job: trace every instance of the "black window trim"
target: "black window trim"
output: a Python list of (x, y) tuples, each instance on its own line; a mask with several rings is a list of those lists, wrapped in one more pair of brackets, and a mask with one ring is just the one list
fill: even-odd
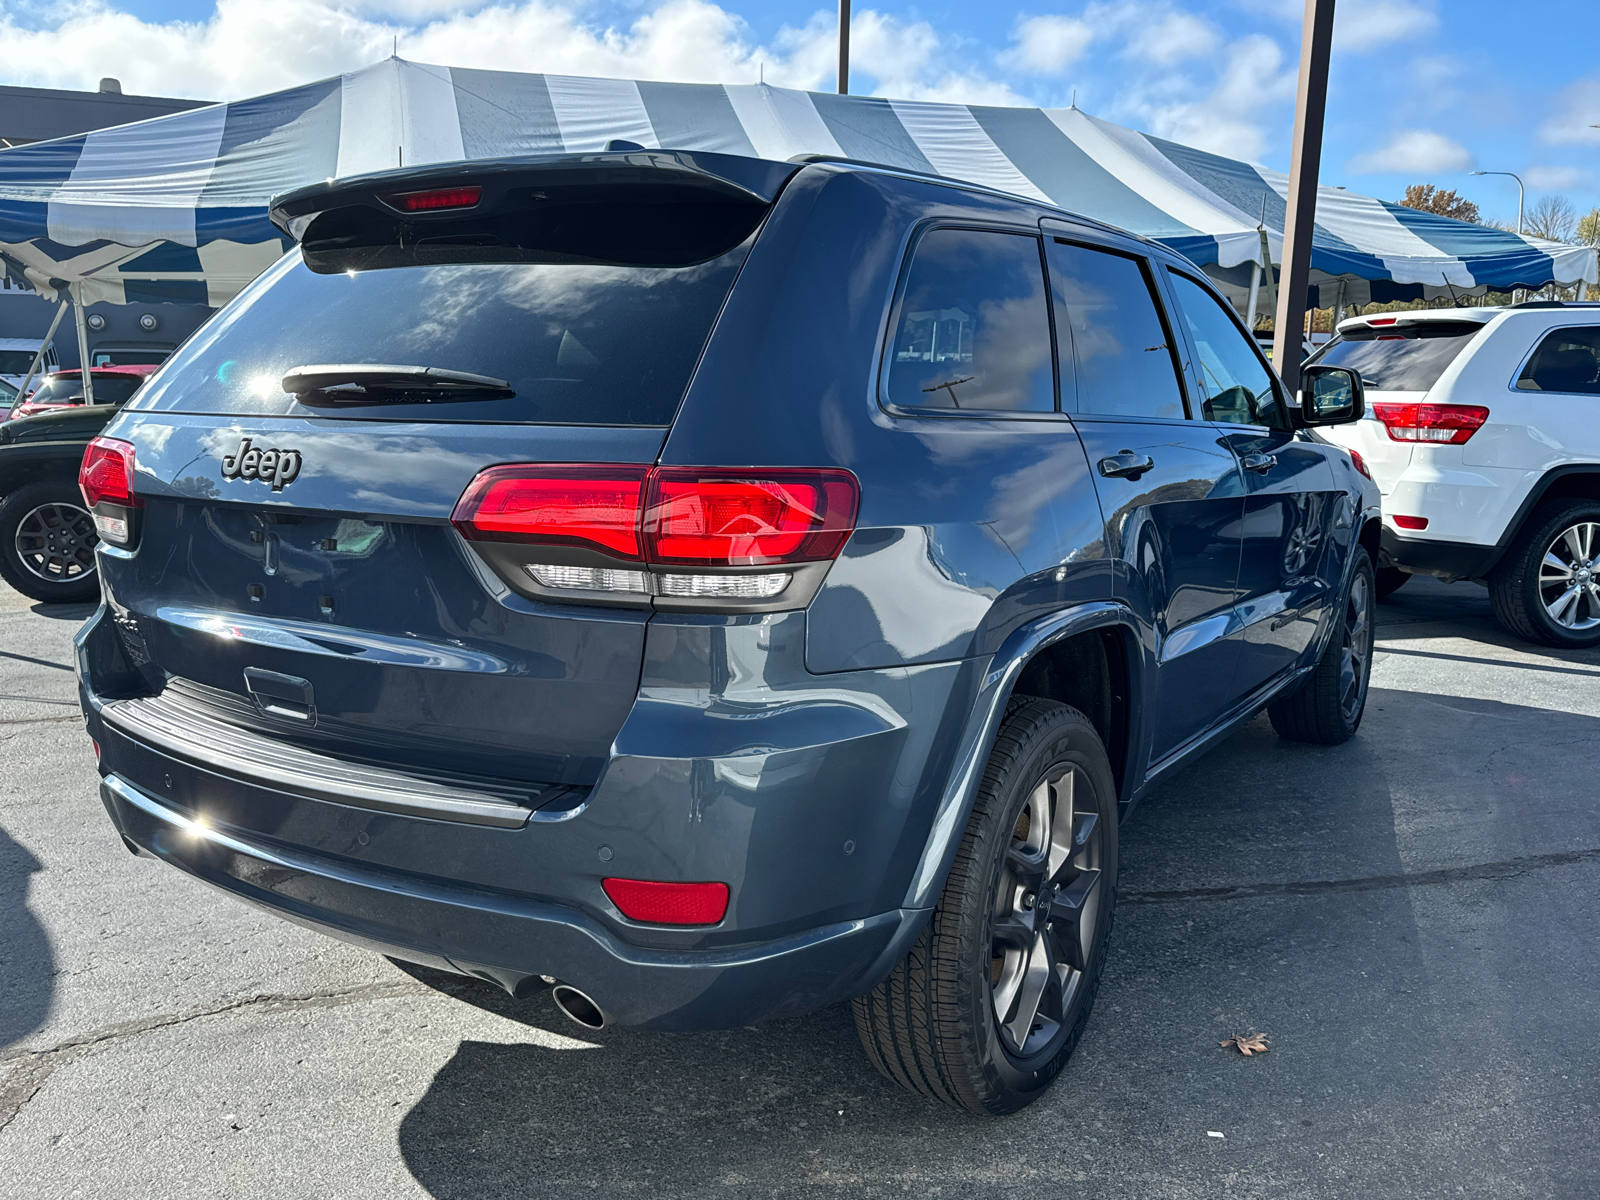
[[(1109, 254), (1133, 261), (1139, 267), (1149, 289), (1163, 330), (1184, 410), (1183, 420), (1194, 420), (1188, 365), (1179, 355), (1179, 340), (1168, 309), (1175, 301), (1157, 278), (1153, 256), (1081, 235), (1075, 228), (1068, 235), (1041, 222), (1044, 236), (1060, 244)], [(1073, 419), (1098, 420), (1170, 422), (1175, 419), (1150, 415), (1082, 413), (1066, 414)], [(1054, 291), (1048, 253), (1045, 253), (1047, 280), (1051, 290), (1052, 325), (1054, 321)], [(1059, 349), (1058, 345), (1058, 409), (1061, 401), (1059, 378)], [(1193, 356), (1186, 336), (1181, 345)], [(1074, 352), (1074, 368), (1076, 373), (1076, 361)]]
[[(1282, 419), (1280, 425), (1247, 424), (1207, 421), (1208, 425), (1227, 425), (1231, 428), (1258, 429), (1276, 432), (1287, 432), (1293, 429), (1286, 387), (1233, 306), (1204, 276), (1203, 272), (1193, 272), (1168, 263), (1165, 268), (1169, 273), (1188, 279), (1213, 298), (1229, 317), (1264, 369), (1277, 400)], [(1199, 351), (1189, 338), (1186, 318), (1185, 325), (1186, 342), (1190, 347), (1191, 363), (1199, 363)], [(1172, 297), (1173, 306), (1181, 312), (1183, 303), (1174, 290)], [(1197, 365), (1194, 369), (1197, 386), (1204, 390), (1204, 383)]]
[[(1068, 415), (1063, 413), (1060, 380), (1060, 351), (1056, 331), (1048, 265), (1042, 236), (1038, 225), (942, 218), (930, 218), (919, 222), (912, 228), (904, 243), (887, 322), (884, 329), (874, 390), (879, 409), (892, 417), (905, 418), (966, 421), (1002, 420), (1057, 421)], [(894, 404), (888, 396), (888, 379), (892, 364), (893, 345), (904, 304), (911, 266), (920, 243), (928, 234), (943, 229), (1000, 233), (1033, 238), (1038, 250), (1051, 346), (1053, 409), (1044, 411), (1014, 410), (965, 410), (907, 407)]]
[(1551, 396), (1577, 396), (1594, 397), (1597, 393), (1587, 392), (1570, 392), (1523, 389), (1516, 386), (1543, 344), (1551, 335), (1562, 330), (1575, 329), (1600, 329), (1600, 320), (1566, 322), (1548, 326), (1538, 332), (1511, 374), (1507, 387), (1515, 395), (1521, 397), (1546, 395)]

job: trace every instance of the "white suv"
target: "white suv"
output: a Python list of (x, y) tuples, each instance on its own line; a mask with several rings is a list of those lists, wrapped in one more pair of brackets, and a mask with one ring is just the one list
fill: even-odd
[(1351, 451), (1370, 473), (1384, 495), (1379, 594), (1390, 593), (1414, 573), (1487, 583), (1496, 616), (1511, 632), (1530, 640), (1568, 648), (1600, 644), (1600, 303), (1534, 302), (1510, 307), (1434, 310), (1369, 315), (1340, 322), (1337, 337), (1308, 361), (1357, 369), (1366, 388), (1366, 419), (1324, 431), (1324, 436)]

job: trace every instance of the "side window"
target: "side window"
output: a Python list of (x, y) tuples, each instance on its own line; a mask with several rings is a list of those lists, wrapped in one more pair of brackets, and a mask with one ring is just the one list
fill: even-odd
[(1052, 238), (1047, 248), (1061, 349), (1063, 409), (1087, 415), (1138, 416), (1184, 419), (1186, 414), (1172, 349), (1146, 270), (1137, 259)]
[(1205, 420), (1278, 427), (1282, 424), (1282, 415), (1271, 374), (1242, 328), (1216, 298), (1186, 275), (1169, 272), (1177, 299), (1197, 351), (1203, 391), (1202, 414)]
[(1052, 411), (1056, 409), (1049, 319), (1038, 238), (1024, 234), (940, 228), (928, 232), (915, 246), (890, 353), (887, 374), (887, 400), (898, 408), (958, 411)]
[(1600, 394), (1600, 327), (1579, 327), (1554, 330), (1545, 336), (1516, 382), (1517, 389), (1528, 390), (1586, 394)]

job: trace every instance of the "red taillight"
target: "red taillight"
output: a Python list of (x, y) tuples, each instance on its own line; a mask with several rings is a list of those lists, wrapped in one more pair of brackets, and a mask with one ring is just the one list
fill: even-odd
[(686, 925), (707, 925), (719, 923), (726, 914), (730, 893), (727, 885), (719, 882), (691, 883), (661, 882), (608, 878), (603, 880), (603, 888), (620, 911), (631, 920), (655, 924)]
[(640, 558), (639, 525), (643, 491), (649, 468), (642, 465), (592, 465), (570, 466), (503, 466), (483, 471), (464, 492), (451, 518), (463, 534), (471, 539), (592, 547), (632, 561)]
[(384, 196), (385, 202), (404, 212), (421, 212), (474, 207), (481, 200), (482, 188), (477, 186), (462, 186), (457, 187), (417, 191)]
[(658, 468), (651, 479), (644, 525), (648, 559), (652, 562), (731, 566), (776, 564), (826, 560), (835, 557), (854, 526), (859, 491), (853, 475), (841, 470), (784, 470), (732, 471), (724, 469)]
[(1403, 529), (1419, 531), (1427, 528), (1430, 520), (1425, 517), (1398, 515), (1391, 515), (1391, 518), (1397, 526)]
[(80, 489), (87, 505), (91, 510), (102, 501), (128, 507), (136, 507), (139, 502), (133, 491), (135, 447), (128, 442), (98, 436), (86, 446), (80, 470)]
[(1353, 463), (1359, 473), (1370, 480), (1372, 480), (1373, 476), (1365, 463), (1364, 459), (1358, 451), (1350, 450), (1348, 452)]
[(1415, 403), (1380, 403), (1372, 405), (1374, 414), (1385, 427), (1391, 440), (1399, 442), (1414, 442), (1459, 445), (1465, 443), (1487, 420), (1490, 409), (1481, 406)]

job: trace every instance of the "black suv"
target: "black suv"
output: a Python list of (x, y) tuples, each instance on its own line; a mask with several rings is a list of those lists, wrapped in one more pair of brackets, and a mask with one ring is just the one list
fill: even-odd
[(1339, 367), (1310, 373), (1306, 408), (1292, 404), (1233, 313), (1192, 265), (1159, 245), (995, 191), (858, 163), (650, 151), (465, 164), (337, 181), (279, 199), (273, 216), (300, 244), (190, 340), (89, 451), (82, 484), (100, 526), (104, 605), (78, 637), (82, 689), (109, 813), (128, 845), (281, 915), (400, 959), (481, 978), (522, 996), (554, 978), (553, 1000), (576, 1021), (684, 1030), (738, 1026), (851, 998), (868, 1056), (898, 1083), (974, 1112), (1020, 1108), (1057, 1075), (1085, 1024), (1103, 964), (1116, 890), (1119, 818), (1151, 784), (1265, 707), (1285, 737), (1338, 743), (1361, 721), (1369, 662), (1378, 494), (1345, 453), (1300, 430), (1360, 415), (1360, 383)]

